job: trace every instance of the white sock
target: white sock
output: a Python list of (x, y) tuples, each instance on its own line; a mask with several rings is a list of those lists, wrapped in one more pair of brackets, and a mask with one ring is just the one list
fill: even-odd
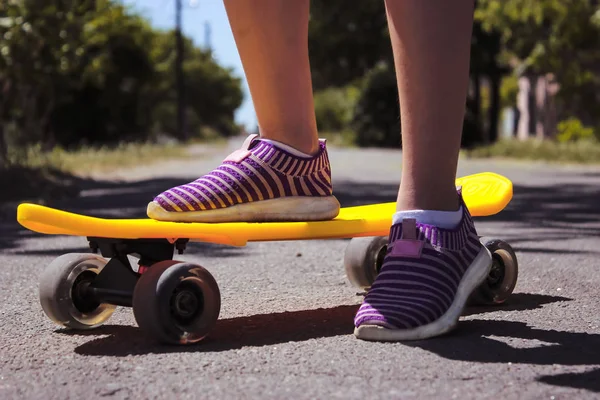
[(279, 148), (284, 150), (296, 156), (304, 158), (312, 158), (315, 156), (308, 154), (304, 153), (290, 146), (274, 140), (268, 139), (263, 139), (261, 138), (260, 140), (274, 145)]
[(392, 224), (397, 224), (402, 222), (402, 219), (411, 218), (415, 219), (417, 223), (432, 225), (445, 229), (451, 229), (456, 227), (460, 223), (463, 213), (462, 204), (457, 211), (445, 211), (423, 210), (411, 210), (396, 212), (393, 216)]

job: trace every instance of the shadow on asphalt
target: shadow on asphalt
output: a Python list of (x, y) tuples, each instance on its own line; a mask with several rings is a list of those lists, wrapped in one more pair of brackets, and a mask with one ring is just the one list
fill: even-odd
[[(149, 340), (139, 328), (128, 326), (106, 325), (92, 331), (74, 331), (59, 329), (58, 333), (81, 336), (104, 336), (92, 340), (76, 348), (77, 354), (100, 356), (114, 356), (118, 357), (136, 354), (181, 352), (211, 352), (226, 351), (248, 347), (271, 345), (352, 334), (354, 327), (352, 322), (359, 305), (346, 305), (331, 308), (256, 315), (219, 320), (208, 338), (196, 345), (186, 347), (157, 345)], [(467, 309), (464, 315), (481, 314), (488, 312), (537, 309), (548, 303), (571, 300), (563, 297), (525, 294), (515, 294), (516, 300), (498, 307), (480, 307)], [(467, 329), (472, 331), (477, 329)]]
[(559, 233), (565, 234), (564, 238), (575, 235), (581, 236), (596, 235), (600, 234), (600, 189), (599, 185), (569, 184), (562, 184), (542, 187), (515, 185), (513, 200), (502, 213), (486, 218), (493, 221), (516, 222), (527, 225), (533, 228), (543, 228), (550, 229)]
[[(231, 257), (241, 257), (249, 253), (244, 248), (229, 246), (222, 246), (209, 243), (190, 242), (187, 245), (185, 252), (186, 255), (200, 255), (210, 257), (230, 258)], [(64, 254), (71, 253), (89, 253), (90, 249), (86, 241), (82, 237), (82, 245), (75, 247), (66, 247), (51, 249), (21, 250), (14, 250), (9, 253), (11, 254), (25, 256), (48, 256), (57, 257)]]
[[(332, 308), (257, 315), (220, 320), (208, 338), (196, 345), (182, 347), (159, 345), (147, 338), (139, 328), (131, 326), (107, 325), (91, 331), (75, 332), (60, 329), (57, 333), (82, 336), (102, 336), (76, 347), (75, 352), (80, 355), (123, 357), (132, 355), (198, 352), (217, 352), (235, 350), (247, 347), (259, 347), (353, 334), (353, 319), (359, 305), (347, 305)], [(472, 319), (461, 322), (453, 333), (445, 336), (418, 342), (406, 342), (407, 346), (418, 347), (450, 360), (485, 363), (504, 363), (546, 365), (597, 365), (600, 355), (600, 335), (562, 331), (535, 329), (522, 322)], [(497, 311), (532, 310), (554, 302), (572, 300), (565, 297), (518, 293), (500, 307), (476, 307), (467, 309), (463, 315), (471, 315)], [(599, 369), (590, 372), (542, 376), (537, 379), (547, 384), (599, 391)], [(522, 339), (537, 341), (535, 347), (517, 348), (501, 340)]]
[[(545, 365), (565, 365), (572, 366), (597, 365), (600, 359), (600, 335), (562, 331), (537, 329), (529, 326), (525, 322), (493, 320), (475, 320), (462, 321), (452, 334), (433, 340), (416, 342), (407, 344), (436, 354), (450, 360), (481, 363), (501, 363)], [(538, 378), (539, 381), (555, 385), (573, 387), (594, 391), (598, 391), (598, 371), (590, 373), (578, 373), (544, 376)], [(512, 347), (513, 338), (534, 341), (533, 347)]]
[(216, 352), (232, 350), (250, 346), (257, 347), (275, 344), (352, 334), (354, 328), (352, 322), (359, 305), (347, 305), (330, 308), (256, 315), (219, 320), (210, 335), (199, 344), (186, 347), (158, 345), (147, 338), (138, 327), (107, 325), (91, 331), (80, 331), (76, 332), (60, 329), (59, 333), (70, 335), (99, 336), (108, 336), (95, 339), (76, 348), (76, 353), (86, 355), (119, 357), (134, 354), (188, 352)]
[(537, 381), (556, 386), (561, 386), (579, 389), (584, 389), (600, 393), (600, 369), (594, 369), (590, 371), (581, 373), (569, 373), (554, 375), (546, 375), (537, 378)]
[(469, 306), (463, 311), (462, 316), (467, 316), (480, 314), (488, 312), (505, 311), (517, 311), (532, 310), (542, 308), (543, 305), (558, 302), (572, 301), (574, 299), (558, 296), (544, 295), (540, 294), (518, 293), (513, 293), (503, 304), (494, 306)]

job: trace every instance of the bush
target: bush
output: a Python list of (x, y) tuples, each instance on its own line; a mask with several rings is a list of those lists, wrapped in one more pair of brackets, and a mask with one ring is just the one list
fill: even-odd
[(584, 126), (580, 120), (576, 118), (570, 118), (560, 122), (557, 127), (557, 140), (562, 143), (567, 142), (575, 142), (589, 140), (594, 140), (596, 139), (593, 128)]
[(400, 126), (400, 118), (396, 78), (393, 67), (384, 63), (373, 68), (365, 77), (364, 84), (355, 108), (351, 126), (356, 133), (356, 144), (362, 147), (374, 146), (381, 147), (401, 147)]
[[(121, 141), (148, 141), (159, 135), (177, 136), (177, 89), (175, 69), (176, 51), (174, 32), (154, 29), (146, 20), (118, 2), (112, 0), (52, 2), (41, 8), (36, 0), (0, 2), (0, 48), (3, 52), (0, 61), (0, 125), (9, 127), (7, 142), (18, 147), (41, 143), (46, 150), (58, 145), (69, 148), (85, 145), (115, 144)], [(241, 80), (233, 75), (232, 70), (219, 65), (210, 51), (198, 48), (190, 38), (183, 37), (187, 130), (191, 137), (197, 137), (203, 127), (210, 127), (224, 136), (235, 135), (239, 130), (234, 121), (234, 112), (243, 102)]]
[(340, 88), (330, 88), (320, 91), (315, 94), (315, 110), (317, 125), (320, 131), (338, 132), (348, 129), (352, 120), (353, 112), (360, 92), (358, 88), (349, 84), (348, 86)]
[[(394, 69), (391, 65), (381, 64), (372, 70), (365, 76), (360, 94), (354, 110), (354, 114), (351, 126), (356, 135), (355, 144), (361, 147), (381, 147), (398, 148), (402, 146), (399, 104), (397, 89), (397, 83)], [(474, 107), (477, 105), (469, 98), (466, 109), (461, 143), (463, 147), (471, 147), (481, 142), (482, 134), (479, 124), (475, 117)]]

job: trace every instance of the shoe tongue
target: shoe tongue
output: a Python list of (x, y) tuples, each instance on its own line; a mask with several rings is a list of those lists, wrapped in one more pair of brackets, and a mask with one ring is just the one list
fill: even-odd
[(246, 138), (241, 148), (243, 150), (248, 150), (253, 147), (257, 142), (258, 144), (258, 140), (257, 140), (259, 136), (258, 134), (251, 134)]

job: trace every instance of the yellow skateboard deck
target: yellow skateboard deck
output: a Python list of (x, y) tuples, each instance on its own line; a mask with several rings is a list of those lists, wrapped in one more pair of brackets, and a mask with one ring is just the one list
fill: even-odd
[[(72, 213), (39, 205), (25, 203), (18, 206), (17, 220), (23, 226), (37, 233), (121, 239), (152, 239), (157, 238), (173, 240), (182, 239), (235, 246), (243, 246), (252, 241), (272, 241), (340, 238), (349, 238), (361, 236), (385, 236), (389, 234), (392, 216), (396, 210), (395, 202), (341, 208), (338, 216), (334, 220), (305, 222), (219, 223), (190, 223), (157, 221), (150, 219), (105, 219)], [(462, 187), (463, 198), (473, 217), (480, 217), (493, 215), (503, 210), (512, 198), (512, 181), (495, 173), (485, 172), (458, 178), (455, 185)]]

